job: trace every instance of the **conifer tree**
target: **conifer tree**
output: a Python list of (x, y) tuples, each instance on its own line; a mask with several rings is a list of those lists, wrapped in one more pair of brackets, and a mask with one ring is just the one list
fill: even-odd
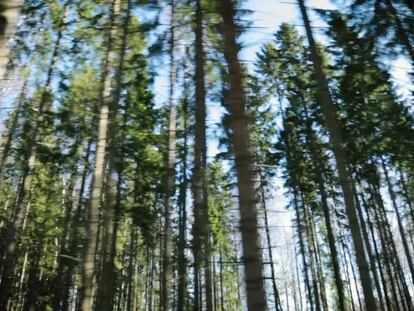
[(85, 241), (82, 269), (82, 287), (80, 303), (80, 310), (91, 310), (94, 302), (94, 294), (96, 286), (96, 282), (94, 282), (96, 253), (98, 249), (97, 245), (99, 236), (99, 215), (104, 186), (105, 166), (105, 159), (107, 151), (108, 129), (110, 118), (109, 119), (110, 112), (114, 112), (113, 107), (110, 103), (111, 97), (111, 80), (110, 71), (113, 67), (114, 60), (113, 41), (118, 32), (118, 27), (117, 18), (121, 9), (121, 3), (116, 0), (106, 3), (109, 8), (110, 16), (107, 25), (108, 30), (106, 39), (108, 43), (106, 51), (103, 58), (103, 62), (100, 101), (98, 109), (98, 125), (96, 143), (95, 162), (93, 170), (93, 176), (91, 188), (91, 192), (90, 205), (88, 209), (87, 224), (87, 235)]
[(250, 148), (250, 141), (248, 131), (248, 125), (246, 113), (246, 104), (245, 93), (242, 80), (242, 70), (239, 62), (237, 56), (239, 49), (236, 39), (237, 29), (234, 21), (235, 13), (234, 4), (230, 1), (225, 0), (218, 4), (222, 17), (222, 21), (224, 44), (224, 55), (228, 68), (226, 75), (228, 86), (225, 102), (229, 112), (229, 126), (231, 131), (230, 138), (232, 149), (235, 155), (235, 164), (238, 182), (238, 193), (240, 213), (240, 229), (243, 241), (243, 259), (245, 267), (245, 276), (248, 306), (248, 309), (267, 310), (266, 295), (263, 280), (263, 267), (260, 252), (260, 246), (258, 230), (256, 202), (253, 184), (252, 155)]
[(337, 109), (332, 99), (327, 80), (326, 75), (323, 69), (320, 55), (318, 53), (311, 28), (304, 1), (298, 0), (299, 4), (305, 26), (306, 32), (310, 47), (311, 59), (313, 63), (315, 76), (317, 84), (317, 90), (333, 150), (336, 161), (340, 184), (343, 192), (346, 211), (349, 220), (350, 228), (354, 244), (356, 257), (365, 299), (365, 306), (375, 306), (376, 304), (372, 288), (369, 271), (369, 267), (367, 262), (360, 229), (357, 216), (354, 199), (354, 187), (348, 165), (349, 165), (344, 147), (343, 135), (341, 125), (336, 112)]

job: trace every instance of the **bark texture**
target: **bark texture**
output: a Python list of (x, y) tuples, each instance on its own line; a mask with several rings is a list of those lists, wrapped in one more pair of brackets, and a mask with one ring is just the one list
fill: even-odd
[(233, 0), (222, 0), (217, 2), (223, 19), (222, 30), (224, 41), (224, 55), (228, 68), (227, 78), (228, 88), (228, 93), (226, 97), (226, 106), (229, 111), (229, 115), (230, 139), (235, 157), (240, 215), (240, 229), (242, 237), (243, 253), (243, 259), (245, 270), (245, 277), (248, 309), (259, 311), (267, 310), (267, 302), (263, 276), (263, 265), (261, 255), (257, 220), (257, 208), (253, 180), (254, 174), (252, 168), (252, 154), (248, 129), (248, 119), (246, 113), (246, 99), (242, 79), (242, 70), (238, 58), (239, 46), (236, 41), (237, 31), (234, 20), (235, 12)]

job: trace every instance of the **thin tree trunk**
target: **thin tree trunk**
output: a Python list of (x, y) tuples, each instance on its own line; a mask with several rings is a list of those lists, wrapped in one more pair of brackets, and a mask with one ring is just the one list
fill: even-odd
[(414, 285), (414, 264), (410, 252), (409, 247), (404, 230), (400, 213), (398, 209), (396, 198), (391, 182), (387, 168), (384, 160), (381, 155), (381, 163), (385, 177), (385, 180), (387, 184), (389, 193), (396, 217), (400, 235), (403, 246), (404, 252), (407, 258), (407, 261), (413, 285)]
[(220, 245), (219, 252), (219, 257), (220, 275), (220, 301), (221, 311), (225, 311), (224, 304), (225, 293), (224, 290), (224, 286), (223, 277), (224, 279), (223, 272), (223, 260), (222, 249), (222, 245)]
[[(375, 259), (378, 259), (378, 255), (377, 250), (375, 245), (375, 255), (373, 254), (366, 225), (363, 214), (361, 205), (358, 196), (358, 194), (355, 190), (355, 201), (359, 219), (360, 219), (361, 227), (367, 251), (374, 280), (374, 282), (377, 292), (380, 304), (380, 309), (384, 311), (385, 304), (384, 304), (380, 285), (376, 267), (375, 263)], [(386, 302), (387, 306), (390, 306), (388, 297), (386, 295)], [(381, 271), (381, 264), (378, 260), (379, 267), (378, 267)], [(373, 243), (376, 243), (375, 239)]]
[(28, 271), (28, 276), (26, 292), (26, 298), (23, 305), (23, 311), (34, 311), (39, 309), (40, 307), (38, 303), (39, 292), (42, 287), (39, 280), (39, 262), (41, 255), (42, 245), (36, 245), (34, 252), (29, 256), (32, 257), (32, 262)]
[(187, 123), (187, 98), (185, 97), (183, 101), (183, 106), (182, 111), (184, 140), (183, 147), (183, 153), (181, 161), (182, 165), (182, 180), (180, 190), (180, 208), (181, 206), (180, 214), (179, 231), (178, 254), (178, 295), (177, 310), (185, 310), (185, 299), (187, 291), (187, 272), (185, 252), (186, 244), (187, 213), (187, 189), (188, 185), (187, 170), (187, 130), (188, 132)]
[(155, 250), (156, 249), (152, 248), (151, 253), (151, 261), (150, 278), (150, 282), (149, 295), (147, 305), (148, 303), (148, 310), (151, 311), (153, 310), (153, 304), (154, 300), (153, 296), (154, 282), (154, 276), (156, 267), (155, 266)]
[(222, 28), (224, 40), (224, 56), (228, 66), (228, 73), (226, 78), (229, 86), (228, 96), (226, 96), (226, 105), (230, 113), (229, 124), (231, 131), (230, 138), (235, 158), (235, 162), (237, 177), (240, 217), (240, 224), (243, 246), (243, 258), (245, 269), (245, 277), (248, 309), (258, 311), (267, 310), (267, 302), (263, 276), (263, 265), (261, 255), (258, 228), (256, 202), (253, 181), (252, 158), (248, 127), (248, 121), (245, 109), (246, 105), (246, 100), (242, 80), (242, 70), (238, 58), (239, 47), (236, 41), (237, 32), (234, 20), (235, 15), (233, 2), (229, 0), (216, 1), (220, 8), (223, 21)]
[[(367, 203), (362, 193), (361, 194), (362, 202), (365, 207), (366, 212), (367, 222), (373, 244), (376, 259), (377, 259), (378, 264), (378, 268), (382, 284), (382, 286), (386, 303), (388, 310), (392, 310), (391, 306), (391, 302), (389, 298), (388, 289), (384, 273), (384, 269), (383, 269), (380, 257), (379, 249), (377, 241), (375, 235), (373, 223), (372, 223), (369, 211), (367, 208)], [(362, 208), (361, 211), (361, 217), (363, 217), (362, 212)], [(370, 245), (369, 241), (366, 245)], [(356, 200), (356, 201), (358, 205), (358, 200)], [(361, 184), (359, 187), (361, 188)]]
[(321, 257), (320, 247), (317, 238), (317, 234), (315, 224), (315, 217), (313, 213), (312, 212), (311, 208), (309, 208), (310, 220), (310, 228), (312, 236), (313, 246), (313, 247), (315, 251), (315, 260), (318, 278), (318, 279), (320, 286), (320, 293), (322, 304), (323, 310), (328, 310), (328, 306), (326, 294), (325, 279), (322, 266)]
[[(136, 251), (135, 253), (136, 245), (136, 232), (135, 227), (136, 226), (132, 225), (130, 236), (130, 244), (128, 270), (128, 284), (126, 301), (126, 311), (132, 311), (135, 309), (132, 309), (133, 303), (132, 299), (136, 295), (135, 291), (136, 289), (134, 285), (134, 273), (135, 269), (134, 269), (136, 257)], [(149, 260), (147, 260), (147, 268), (148, 266)]]
[(62, 17), (58, 28), (56, 41), (53, 50), (51, 59), (48, 68), (45, 85), (42, 91), (35, 118), (35, 123), (32, 128), (30, 120), (26, 120), (23, 130), (22, 136), (27, 140), (26, 149), (24, 153), (24, 166), (22, 172), (22, 177), (14, 207), (13, 214), (4, 234), (0, 257), (2, 259), (1, 266), (3, 268), (0, 286), (0, 309), (5, 309), (12, 287), (13, 270), (18, 243), (27, 210), (26, 206), (29, 199), (33, 178), (33, 174), (37, 157), (37, 145), (40, 140), (39, 131), (44, 125), (45, 121), (46, 113), (50, 106), (48, 95), (50, 94), (50, 88), (57, 59), (61, 46), (61, 42), (67, 14), (67, 11), (70, 1), (65, 3)]
[[(390, 262), (392, 256), (389, 252), (389, 245), (387, 240), (386, 233), (384, 233), (386, 226), (384, 223), (384, 218), (383, 220), (378, 211), (379, 207), (375, 205), (373, 209), (374, 213), (374, 217), (378, 227), (379, 235), (383, 253), (383, 258), (385, 263), (386, 273), (388, 274), (388, 278), (391, 286), (391, 291), (393, 298), (395, 306), (399, 309), (399, 305), (397, 291), (395, 283), (396, 279), (394, 276)], [(373, 191), (370, 189), (371, 193)]]
[[(358, 288), (358, 283), (355, 271), (354, 266), (352, 263), (352, 259), (350, 250), (347, 244), (345, 244), (344, 247), (347, 255), (351, 264), (351, 274), (353, 278), (354, 283), (356, 288), (356, 292), (359, 308), (359, 309), (364, 310), (364, 309), (361, 298), (360, 292)], [(366, 310), (369, 310), (370, 307), (367, 307)]]
[(331, 257), (331, 261), (334, 274), (336, 289), (338, 297), (337, 303), (339, 311), (345, 311), (345, 298), (342, 279), (341, 276), (341, 271), (339, 265), (339, 260), (336, 247), (336, 242), (332, 226), (332, 222), (328, 202), (328, 196), (326, 192), (322, 170), (324, 166), (315, 145), (314, 132), (312, 128), (312, 121), (308, 114), (306, 104), (304, 104), (304, 109), (306, 121), (307, 133), (308, 138), (314, 165), (315, 174), (317, 179), (319, 191), (324, 217), (324, 222), (326, 227), (328, 239), (328, 243)]
[[(44, 287), (41, 281), (40, 261), (45, 247), (44, 239), (41, 235), (39, 241), (32, 245), (32, 252), (29, 251), (29, 258), (32, 258), (30, 266), (28, 270), (28, 277), (26, 291), (26, 298), (23, 307), (23, 311), (32, 311), (39, 310), (43, 311), (45, 307), (43, 302), (38, 298), (43, 294)], [(42, 222), (38, 224), (38, 228), (43, 228), (48, 218), (45, 218)], [(50, 203), (50, 193), (48, 193), (46, 199), (46, 204)], [(35, 229), (35, 233), (41, 234), (41, 232), (36, 232)]]
[(304, 226), (307, 239), (307, 243), (309, 254), (309, 258), (310, 262), (309, 265), (311, 272), (312, 277), (313, 289), (315, 301), (315, 311), (322, 311), (321, 304), (321, 297), (319, 292), (319, 288), (318, 279), (316, 271), (317, 270), (316, 263), (315, 249), (313, 241), (314, 239), (311, 229), (311, 221), (305, 199), (301, 190), (300, 193), (302, 204)]
[(317, 51), (305, 5), (303, 0), (298, 0), (310, 47), (311, 57), (314, 67), (318, 95), (327, 127), (332, 148), (336, 161), (339, 180), (344, 196), (345, 208), (348, 218), (352, 237), (354, 244), (355, 252), (365, 300), (365, 306), (376, 309), (376, 301), (373, 293), (370, 276), (368, 263), (367, 262), (360, 228), (353, 198), (353, 186), (351, 177), (347, 167), (347, 157), (344, 148), (341, 125), (336, 112), (336, 108), (331, 96), (326, 76), (323, 70), (321, 58)]
[(305, 249), (305, 245), (303, 240), (302, 231), (303, 233), (302, 225), (302, 221), (300, 215), (298, 200), (297, 195), (298, 197), (297, 191), (298, 190), (294, 189), (293, 198), (294, 202), (294, 206), (296, 219), (297, 233), (298, 233), (300, 252), (301, 254), (304, 273), (305, 287), (309, 301), (311, 311), (312, 309), (313, 311), (314, 302), (313, 304), (313, 299), (310, 282), (308, 271), (308, 265), (306, 257)]
[(275, 306), (275, 311), (282, 310), (279, 293), (276, 283), (276, 275), (274, 266), (273, 253), (270, 235), (267, 206), (266, 202), (264, 185), (262, 181), (264, 178), (260, 171), (260, 178), (261, 182), (260, 186), (261, 196), (261, 201), (263, 210), (265, 230), (267, 246), (267, 249), (269, 254), (271, 273), (271, 277), (273, 293)]
[(343, 241), (340, 241), (341, 249), (345, 267), (344, 271), (345, 271), (346, 278), (348, 285), (347, 287), (349, 295), (350, 301), (350, 303), (352, 311), (354, 311), (356, 310), (355, 306), (354, 299), (351, 286), (351, 279), (349, 270), (349, 266), (346, 255), (344, 249), (344, 245)]
[(173, 272), (172, 267), (172, 239), (171, 216), (173, 209), (174, 181), (175, 177), (176, 143), (176, 115), (177, 115), (175, 103), (176, 73), (175, 54), (174, 56), (175, 44), (175, 1), (172, 0), (170, 5), (171, 7), (170, 44), (170, 82), (169, 105), (168, 135), (167, 142), (168, 149), (167, 150), (165, 167), (166, 169), (166, 184), (164, 208), (164, 237), (162, 261), (161, 298), (161, 304), (160, 306), (162, 311), (169, 311), (172, 309), (171, 302), (171, 292), (172, 276)]
[(25, 294), (24, 290), (24, 286), (26, 282), (26, 274), (28, 263), (28, 251), (26, 251), (24, 255), (21, 271), (19, 284), (18, 288), (18, 292), (17, 305), (21, 306), (22, 305), (24, 304)]
[(241, 291), (240, 280), (238, 258), (238, 249), (236, 239), (236, 235), (237, 234), (233, 233), (234, 237), (233, 244), (234, 242), (235, 256), (236, 262), (237, 262), (234, 267), (235, 267), (236, 279), (237, 292), (237, 296), (239, 304), (241, 303)]
[(405, 310), (405, 305), (407, 305), (407, 310), (413, 307), (411, 306), (412, 302), (410, 294), (408, 290), (404, 272), (403, 272), (391, 229), (390, 224), (387, 217), (385, 207), (380, 192), (380, 187), (378, 183), (380, 177), (376, 177), (374, 182), (373, 180), (372, 190), (375, 200), (377, 204), (378, 213), (383, 225), (380, 229), (384, 229), (384, 238), (386, 241), (385, 247), (390, 245), (390, 257), (389, 257), (392, 262), (392, 266), (394, 270), (394, 276), (390, 276), (395, 279), (395, 272), (397, 275), (396, 281), (400, 293), (400, 297), (406, 299), (401, 301)]
[(113, 65), (114, 58), (113, 45), (112, 41), (116, 39), (117, 31), (116, 18), (120, 11), (120, 0), (113, 0), (107, 4), (111, 6), (111, 10), (107, 38), (107, 48), (103, 66), (102, 79), (102, 85), (98, 121), (95, 162), (93, 172), (90, 203), (88, 208), (86, 226), (86, 236), (82, 261), (82, 283), (80, 305), (80, 311), (88, 311), (92, 310), (94, 293), (97, 285), (94, 281), (95, 267), (95, 260), (97, 248), (99, 225), (99, 216), (102, 196), (104, 187), (103, 183), (105, 174), (105, 158), (107, 151), (108, 129), (109, 123), (111, 82), (110, 69)]
[(197, 261), (196, 268), (203, 268), (204, 272), (206, 311), (213, 311), (213, 296), (210, 257), (211, 250), (208, 208), (207, 169), (206, 123), (206, 107), (205, 102), (206, 98), (204, 65), (205, 61), (203, 43), (203, 9), (201, 4), (201, 0), (195, 0), (196, 7), (195, 18), (196, 16), (195, 39), (195, 131), (194, 154), (193, 184), (194, 206), (194, 236), (195, 254)]
[[(61, 238), (60, 244), (60, 249), (56, 259), (57, 263), (56, 275), (53, 281), (53, 306), (55, 310), (61, 310), (61, 304), (64, 291), (65, 272), (65, 269), (68, 265), (68, 261), (73, 259), (65, 257), (73, 254), (68, 254), (68, 248), (69, 246), (71, 229), (73, 225), (73, 218), (72, 214), (74, 206), (73, 198), (73, 194), (75, 183), (79, 178), (78, 174), (72, 173), (67, 191), (66, 198), (64, 222), (64, 229)], [(77, 172), (76, 171), (77, 164), (72, 169), (73, 172)]]
[[(122, 146), (119, 145), (118, 140), (121, 135), (125, 135), (125, 129), (128, 113), (128, 103), (125, 111), (121, 127), (119, 129), (117, 118), (121, 96), (122, 77), (124, 70), (124, 58), (127, 46), (128, 32), (128, 27), (130, 20), (132, 5), (131, 0), (128, 0), (125, 9), (119, 7), (119, 13), (124, 10), (125, 16), (122, 25), (122, 39), (119, 54), (119, 61), (115, 75), (115, 90), (111, 101), (111, 105), (110, 109), (111, 113), (108, 129), (108, 153), (107, 192), (107, 200), (105, 204), (104, 219), (104, 236), (105, 242), (103, 258), (102, 275), (98, 288), (98, 294), (96, 306), (97, 310), (104, 311), (110, 311), (113, 309), (116, 280), (115, 262), (118, 227), (121, 205), (121, 186), (123, 182), (123, 171), (122, 166), (115, 162), (115, 158), (122, 158)], [(113, 181), (111, 177), (115, 166), (119, 166), (117, 174), (117, 182)]]
[(212, 310), (217, 311), (218, 311), (218, 307), (217, 290), (217, 285), (216, 276), (217, 278), (216, 269), (216, 261), (215, 257), (212, 257), (211, 263), (212, 279), (213, 295), (212, 302), (213, 306)]
[[(295, 263), (296, 277), (298, 286), (299, 298), (299, 310), (303, 310), (303, 300), (301, 287), (301, 283), (299, 273), (299, 265), (296, 255), (295, 258)], [(295, 252), (296, 254), (296, 250), (295, 248)]]
[[(73, 272), (78, 262), (77, 255), (78, 257), (78, 252), (77, 252), (79, 240), (79, 230), (76, 226), (72, 226), (71, 231), (69, 235), (71, 239), (69, 243), (68, 251), (67, 255), (72, 256), (71, 260), (67, 262), (68, 265), (65, 278), (64, 287), (64, 291), (61, 298), (54, 297), (54, 305), (56, 309), (59, 309), (57, 300), (62, 302), (61, 311), (69, 311), (69, 299), (71, 290), (71, 285), (73, 277)], [(82, 223), (82, 219), (83, 205), (84, 195), (86, 188), (87, 177), (90, 170), (89, 165), (88, 166), (91, 150), (92, 141), (89, 141), (87, 145), (86, 151), (83, 160), (84, 166), (82, 174), (77, 204), (73, 218), (74, 224)]]
[(199, 282), (199, 278), (198, 267), (197, 269), (194, 262), (194, 272), (193, 270), (194, 278), (193, 280), (194, 284), (194, 311), (200, 311), (200, 291)]
[(408, 231), (412, 249), (414, 249), (414, 236), (413, 238), (414, 232), (414, 209), (410, 195), (404, 175), (402, 171), (403, 170), (399, 170), (401, 188), (403, 192), (404, 199), (408, 207), (408, 214), (410, 215), (411, 223), (409, 221), (409, 226)]
[(103, 311), (112, 311), (114, 304), (115, 271), (114, 263), (116, 252), (116, 241), (117, 221), (116, 200), (115, 181), (110, 178), (108, 173), (107, 179), (109, 179), (106, 186), (103, 218), (103, 222), (102, 226), (104, 231), (101, 243), (102, 245), (102, 254), (100, 255), (102, 260), (102, 267), (99, 274), (100, 278), (97, 277), (96, 283), (97, 281), (96, 310)]

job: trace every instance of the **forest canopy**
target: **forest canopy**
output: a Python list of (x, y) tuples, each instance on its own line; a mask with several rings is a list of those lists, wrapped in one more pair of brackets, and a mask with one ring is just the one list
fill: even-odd
[[(311, 311), (414, 310), (414, 85), (414, 0), (285, 1), (221, 0), (0, 0), (0, 310), (47, 311), (156, 311), (307, 310)], [(257, 12), (277, 21), (265, 40), (257, 41), (264, 27), (258, 26)], [(259, 10), (273, 7), (273, 3), (288, 10), (280, 12)], [(255, 45), (253, 58), (244, 59), (246, 49)], [(280, 15), (296, 13), (289, 23)]]

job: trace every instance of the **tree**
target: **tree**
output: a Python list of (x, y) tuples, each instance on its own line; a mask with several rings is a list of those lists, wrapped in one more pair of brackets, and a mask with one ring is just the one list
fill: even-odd
[(108, 3), (110, 10), (110, 18), (107, 25), (108, 29), (107, 38), (108, 42), (107, 49), (103, 58), (102, 83), (100, 98), (100, 104), (98, 110), (98, 125), (96, 141), (95, 164), (94, 163), (90, 203), (88, 209), (88, 216), (86, 222), (87, 233), (82, 261), (82, 285), (80, 305), (81, 310), (92, 310), (93, 302), (93, 294), (97, 285), (94, 281), (95, 269), (95, 258), (97, 251), (100, 207), (103, 193), (104, 185), (103, 185), (105, 173), (105, 159), (107, 151), (108, 128), (109, 124), (110, 107), (111, 77), (109, 73), (114, 61), (113, 41), (117, 34), (118, 30), (118, 25), (116, 20), (121, 8), (120, 2), (117, 0)]
[(355, 252), (363, 290), (365, 298), (365, 306), (375, 306), (376, 304), (372, 289), (369, 271), (369, 267), (366, 259), (360, 227), (357, 216), (354, 199), (354, 192), (352, 179), (349, 171), (346, 153), (344, 149), (341, 125), (338, 119), (335, 105), (332, 99), (329, 88), (326, 76), (323, 70), (321, 59), (315, 43), (305, 5), (303, 0), (298, 0), (305, 26), (306, 32), (310, 47), (311, 57), (313, 63), (317, 85), (317, 90), (329, 135), (332, 148), (336, 161), (339, 179), (344, 196), (345, 205), (355, 249)]
[(224, 43), (224, 56), (228, 67), (228, 71), (225, 78), (228, 84), (228, 88), (225, 98), (226, 107), (229, 111), (229, 127), (231, 131), (230, 139), (235, 157), (240, 215), (240, 229), (243, 241), (243, 260), (245, 268), (245, 278), (247, 294), (247, 300), (248, 308), (252, 310), (267, 310), (266, 295), (263, 280), (263, 266), (260, 253), (260, 247), (257, 224), (257, 216), (256, 201), (253, 184), (252, 157), (250, 146), (250, 141), (248, 131), (248, 123), (245, 110), (246, 102), (244, 89), (242, 79), (242, 71), (237, 56), (239, 49), (236, 39), (237, 30), (234, 21), (235, 11), (234, 4), (228, 0), (217, 3), (222, 17), (222, 27)]
[(176, 121), (177, 117), (175, 97), (176, 79), (175, 44), (175, 29), (176, 25), (175, 14), (175, 1), (172, 0), (170, 4), (171, 9), (169, 57), (170, 63), (170, 74), (169, 81), (170, 85), (169, 98), (169, 103), (167, 141), (167, 151), (165, 157), (165, 183), (166, 181), (165, 188), (164, 233), (163, 256), (163, 263), (162, 282), (161, 287), (162, 291), (161, 295), (163, 311), (171, 310), (171, 295), (170, 291), (172, 280), (172, 268), (171, 261), (173, 249), (172, 242), (171, 215), (173, 209), (174, 181), (175, 177), (176, 143)]
[(208, 211), (207, 167), (206, 125), (206, 98), (204, 65), (203, 30), (203, 9), (201, 0), (195, 0), (195, 17), (196, 20), (195, 25), (195, 130), (194, 153), (193, 184), (194, 206), (195, 221), (194, 228), (195, 242), (194, 240), (195, 254), (195, 273), (198, 274), (200, 267), (204, 267), (204, 273), (206, 293), (206, 310), (213, 310), (213, 300), (210, 257), (211, 248), (210, 243), (210, 235)]

